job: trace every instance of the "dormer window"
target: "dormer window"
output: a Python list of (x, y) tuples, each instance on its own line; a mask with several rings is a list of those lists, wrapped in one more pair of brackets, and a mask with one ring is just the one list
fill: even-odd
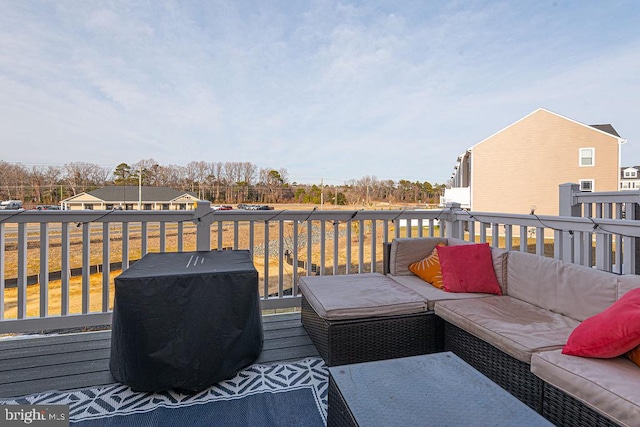
[(594, 166), (595, 164), (595, 148), (579, 148), (579, 166), (583, 167)]
[(629, 168), (629, 169), (624, 170), (624, 178), (637, 178), (637, 170), (633, 168)]

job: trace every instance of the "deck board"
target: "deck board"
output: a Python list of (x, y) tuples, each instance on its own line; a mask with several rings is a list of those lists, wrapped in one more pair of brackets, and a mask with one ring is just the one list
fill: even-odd
[[(98, 386), (115, 383), (109, 371), (110, 339), (111, 331), (98, 331), (34, 337), (34, 338), (0, 340), (0, 398), (14, 397), (54, 390), (65, 390)], [(300, 313), (289, 313), (263, 316), (264, 342), (263, 350), (255, 363), (272, 363), (297, 360), (309, 357), (319, 357), (318, 352), (301, 324)]]

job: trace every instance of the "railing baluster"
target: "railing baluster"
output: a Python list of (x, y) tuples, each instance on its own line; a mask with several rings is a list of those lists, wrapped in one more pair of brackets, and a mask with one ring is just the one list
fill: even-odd
[(307, 221), (307, 244), (306, 267), (306, 271), (307, 276), (312, 276), (312, 257), (313, 235), (313, 222), (310, 218)]
[(542, 256), (546, 255), (545, 254), (545, 240), (544, 242), (545, 229), (542, 227), (536, 227), (536, 254)]
[[(123, 221), (122, 226), (122, 271), (123, 271), (129, 268), (129, 223)], [(161, 240), (162, 238), (162, 231), (161, 233)], [(162, 253), (162, 248), (161, 251)]]
[(524, 226), (520, 226), (520, 251), (525, 253), (528, 252), (528, 227)]
[(513, 235), (512, 226), (511, 224), (507, 224), (506, 226), (505, 224), (505, 250), (509, 251), (512, 250), (513, 246)]
[(253, 258), (254, 253), (254, 249), (255, 229), (255, 223), (252, 219), (249, 222), (249, 248), (248, 248), (251, 254), (252, 258)]
[(357, 223), (359, 228), (358, 233), (358, 273), (364, 273), (364, 220), (360, 219)]
[(574, 256), (573, 262), (581, 265), (585, 265), (584, 247), (585, 239), (585, 234), (588, 234), (580, 231), (575, 231), (570, 235), (571, 243), (573, 246), (573, 250)]
[(491, 226), (491, 236), (492, 234), (491, 241), (491, 246), (498, 248), (500, 247), (499, 243), (500, 241), (499, 228), (499, 224), (497, 223), (492, 223)]
[(27, 223), (19, 223), (18, 226), (18, 281), (17, 285), (18, 291), (18, 319), (24, 319), (27, 315), (27, 247), (28, 243), (27, 238)]
[(346, 274), (350, 274), (351, 272), (351, 243), (352, 225), (352, 221), (350, 218), (348, 221), (347, 219), (346, 238)]
[(82, 314), (87, 314), (90, 310), (90, 256), (91, 252), (90, 241), (91, 222), (86, 222), (82, 224), (82, 305)]
[(292, 296), (298, 295), (298, 246), (299, 248), (298, 241), (298, 228), (299, 224), (298, 220), (293, 220), (293, 246), (292, 250), (293, 254), (292, 266), (293, 270), (292, 283)]
[(61, 315), (65, 316), (69, 314), (70, 307), (69, 294), (70, 270), (70, 245), (69, 222), (63, 222), (61, 226)]
[(267, 299), (268, 297), (269, 291), (268, 287), (269, 287), (268, 279), (269, 281), (269, 222), (264, 220), (264, 265), (263, 286), (264, 298)]
[(384, 221), (383, 219), (383, 242), (385, 243), (389, 243), (389, 220), (385, 219)]
[(234, 226), (233, 230), (234, 234), (233, 247), (234, 250), (238, 250), (239, 248), (239, 223), (238, 221), (234, 221)]
[[(589, 232), (584, 235), (583, 253), (585, 265), (590, 267), (594, 265), (592, 252), (593, 244), (593, 233)], [(583, 205), (584, 213), (585, 217), (593, 217), (593, 203), (588, 203)]]
[(111, 256), (110, 233), (110, 222), (106, 222), (102, 224), (103, 233), (102, 252), (102, 267), (103, 265), (102, 274), (102, 311), (105, 312), (109, 311), (110, 301), (110, 274), (111, 270), (110, 261)]
[[(178, 224), (177, 239), (178, 237), (178, 252), (184, 252), (184, 224), (181, 220)], [(166, 227), (165, 222), (160, 222), (160, 236), (161, 234), (160, 252), (167, 252), (167, 246), (166, 244), (167, 240), (165, 227)]]
[(49, 282), (49, 238), (48, 223), (44, 222), (40, 224), (40, 271), (39, 275), (40, 293), (40, 317), (48, 317), (49, 290), (48, 288)]
[(283, 220), (279, 220), (278, 223), (278, 279), (278, 297), (282, 297), (284, 294), (284, 231), (284, 224)]
[[(217, 221), (217, 249), (219, 250), (223, 249), (223, 222), (224, 221), (221, 220)], [(269, 225), (265, 225), (266, 228)]]
[(564, 237), (564, 233), (560, 230), (553, 230), (554, 234), (554, 258), (562, 260), (564, 255), (564, 249), (565, 243), (563, 237)]
[(141, 225), (141, 253), (140, 257), (143, 257), (148, 251), (148, 225), (147, 221), (142, 221), (140, 227)]
[(325, 272), (326, 260), (326, 238), (325, 240), (326, 232), (326, 220), (322, 219), (320, 222), (320, 275), (325, 275), (326, 271)]
[(377, 244), (377, 222), (375, 219), (371, 221), (371, 267), (370, 272), (376, 272), (377, 257), (376, 254), (378, 245)]
[(0, 222), (0, 321), (5, 320), (5, 298), (4, 294), (5, 286), (5, 246), (6, 242), (5, 229), (5, 224)]
[(337, 275), (339, 270), (338, 271), (339, 265), (339, 222), (334, 220), (333, 223), (333, 234), (334, 238), (333, 251), (333, 275)]
[(167, 222), (161, 221), (159, 225), (159, 252), (166, 252), (167, 234), (166, 227), (166, 223)]

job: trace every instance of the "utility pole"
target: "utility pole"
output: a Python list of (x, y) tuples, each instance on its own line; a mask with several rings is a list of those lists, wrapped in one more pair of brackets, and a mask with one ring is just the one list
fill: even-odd
[(139, 170), (139, 175), (138, 202), (138, 210), (141, 211), (142, 209), (142, 202), (141, 204), (142, 198), (142, 179), (141, 172), (142, 174), (142, 169), (141, 164)]
[(324, 189), (323, 178), (321, 178), (321, 197), (320, 206), (320, 210), (323, 210), (324, 198)]

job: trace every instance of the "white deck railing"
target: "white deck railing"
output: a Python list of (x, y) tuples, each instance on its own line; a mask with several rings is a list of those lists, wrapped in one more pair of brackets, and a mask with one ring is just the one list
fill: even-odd
[[(640, 221), (470, 212), (453, 207), (440, 210), (278, 211), (211, 211), (208, 202), (201, 202), (194, 211), (17, 211), (0, 213), (0, 283), (6, 291), (0, 293), (0, 333), (20, 332), (110, 324), (114, 275), (147, 252), (184, 251), (218, 249), (250, 249), (259, 275), (263, 310), (298, 307), (297, 284), (300, 275), (382, 272), (384, 244), (398, 237), (441, 236), (458, 237), (477, 242), (490, 242), (492, 246), (529, 251), (607, 270), (628, 273), (635, 272), (635, 238), (640, 237)], [(81, 272), (81, 278), (75, 280), (71, 274), (75, 267)], [(77, 259), (79, 265), (71, 265)]]

